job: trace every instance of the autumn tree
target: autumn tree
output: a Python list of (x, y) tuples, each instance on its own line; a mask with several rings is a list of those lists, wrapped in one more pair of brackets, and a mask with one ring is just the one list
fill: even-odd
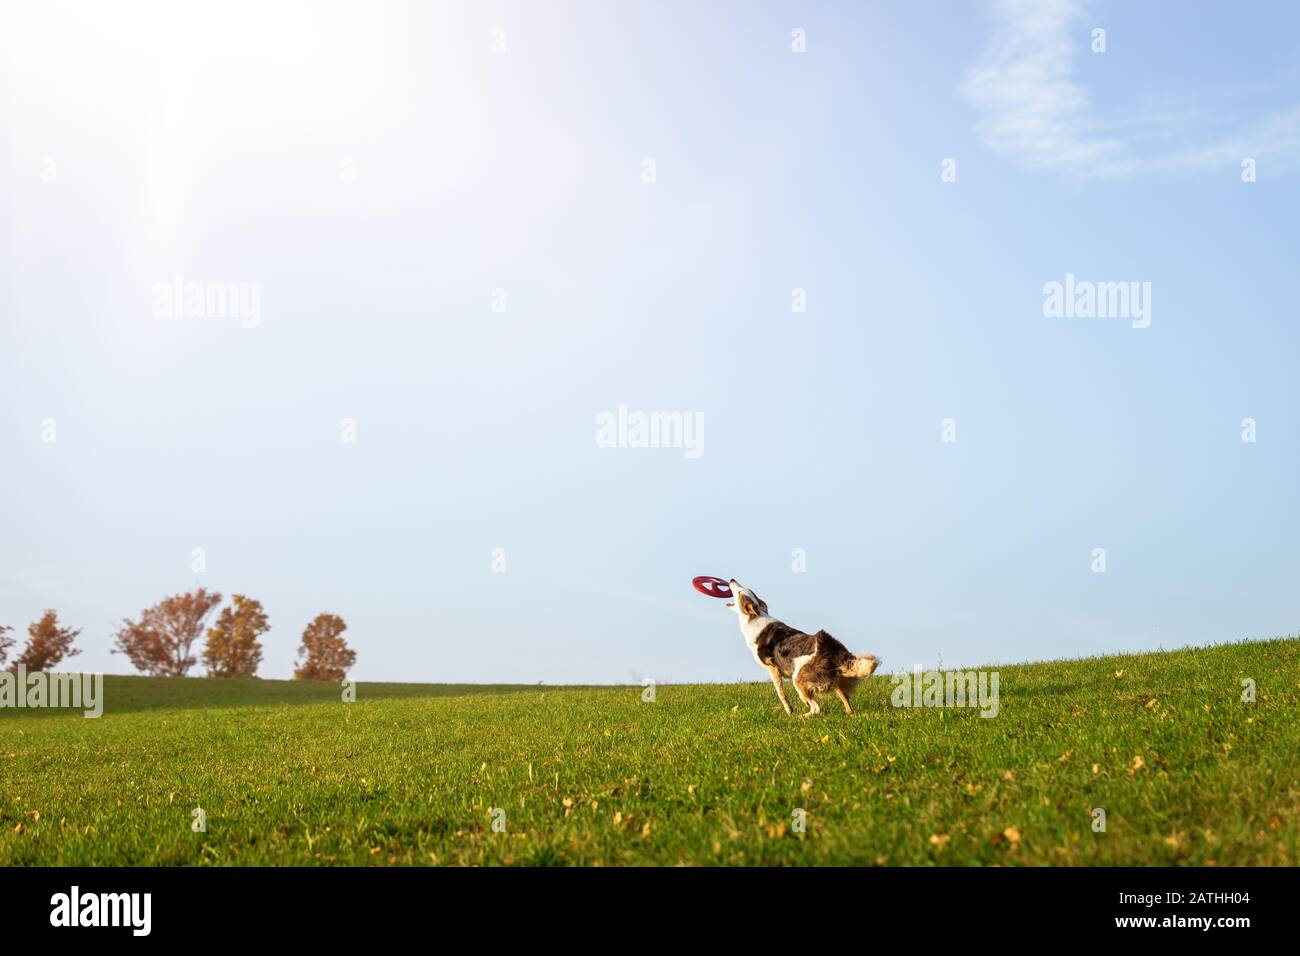
[(81, 628), (59, 627), (56, 610), (46, 610), (42, 617), (28, 627), (29, 640), (23, 651), (14, 662), (14, 669), (22, 665), (28, 672), (47, 671), (56, 666), (66, 658), (79, 654), (80, 650), (72, 649), (72, 643), (81, 632)]
[(14, 639), (7, 634), (13, 629), (9, 626), (0, 625), (0, 666), (3, 666), (8, 654), (9, 650), (14, 644)]
[(138, 621), (124, 619), (116, 634), (116, 653), (124, 653), (137, 669), (152, 676), (184, 676), (196, 664), (196, 658), (191, 652), (194, 642), (202, 636), (206, 619), (223, 598), (220, 594), (201, 587), (192, 592), (170, 596), (142, 612)]
[(203, 657), (209, 676), (224, 677), (254, 677), (262, 657), (262, 650), (259, 638), (269, 627), (269, 621), (259, 601), (235, 593), (232, 597), (233, 604), (222, 609), (215, 624), (208, 630)]
[(357, 653), (348, 647), (342, 636), (347, 624), (339, 617), (332, 614), (322, 613), (306, 626), (302, 636), (302, 642), (298, 650), (301, 662), (294, 674), (294, 678), (300, 680), (339, 681), (344, 679), (349, 668), (355, 663)]

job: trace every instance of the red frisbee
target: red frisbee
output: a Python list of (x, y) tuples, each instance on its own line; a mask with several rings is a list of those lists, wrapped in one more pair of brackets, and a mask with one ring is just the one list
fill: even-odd
[(720, 598), (729, 598), (733, 596), (728, 582), (720, 578), (709, 576), (698, 576), (692, 579), (692, 584), (696, 590), (708, 596)]

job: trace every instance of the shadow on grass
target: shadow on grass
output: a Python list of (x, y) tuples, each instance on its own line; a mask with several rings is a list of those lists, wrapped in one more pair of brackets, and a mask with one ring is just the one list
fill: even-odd
[[(342, 699), (342, 685), (330, 682), (221, 678), (121, 676), (105, 675), (103, 679), (103, 712), (104, 716), (143, 711), (270, 707), (338, 702)], [(450, 697), (586, 689), (577, 685), (509, 684), (434, 684), (357, 682), (356, 701)], [(12, 719), (34, 719), (81, 716), (83, 709), (2, 707), (0, 711), (0, 723)]]

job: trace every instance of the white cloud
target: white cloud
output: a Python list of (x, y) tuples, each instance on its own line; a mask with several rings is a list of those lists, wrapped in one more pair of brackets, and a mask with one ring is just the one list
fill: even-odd
[(1113, 176), (1160, 169), (1191, 168), (1238, 164), (1244, 156), (1273, 160), (1278, 167), (1293, 167), (1300, 163), (1300, 106), (1245, 123), (1242, 129), (1229, 134), (1210, 134), (1204, 143), (1161, 152), (1160, 144), (1185, 138), (1186, 111), (1158, 113), (1121, 119), (1097, 117), (1090, 107), (1087, 88), (1074, 77), (1078, 55), (1090, 51), (1090, 30), (1082, 0), (994, 0), (994, 36), (977, 65), (969, 70), (961, 91), (978, 112), (977, 130), (990, 148), (1013, 155), (1032, 167), (1096, 176)]
[(1127, 166), (1124, 143), (1116, 139), (1092, 136), (1089, 131), (1087, 89), (1072, 79), (1079, 40), (1076, 29), (1082, 21), (1082, 6), (1073, 0), (998, 0), (994, 7), (996, 39), (985, 52), (980, 64), (969, 72), (963, 92), (982, 114), (977, 129), (992, 148), (1017, 154), (1032, 166), (1101, 169)]

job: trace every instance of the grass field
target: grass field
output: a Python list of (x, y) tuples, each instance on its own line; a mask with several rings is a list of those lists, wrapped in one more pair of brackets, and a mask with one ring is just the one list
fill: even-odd
[[(876, 676), (858, 689), (852, 718), (830, 697), (819, 718), (784, 716), (769, 684), (660, 686), (653, 703), (643, 703), (641, 687), (569, 688), (360, 684), (356, 703), (342, 703), (337, 686), (254, 680), (106, 678), (104, 717), (50, 711), (0, 710), (0, 862), (7, 864), (183, 865), (312, 864), (1130, 864), (1295, 865), (1300, 858), (1300, 641), (1288, 639), (1165, 653), (1000, 667), (1000, 714), (987, 720), (974, 709), (893, 708), (889, 676)], [(1257, 702), (1241, 701), (1243, 677), (1257, 681)], [(1093, 832), (1093, 808), (1106, 809), (1106, 832)], [(191, 828), (195, 807), (206, 812), (206, 833)], [(805, 811), (806, 832), (793, 832), (796, 809)]]

